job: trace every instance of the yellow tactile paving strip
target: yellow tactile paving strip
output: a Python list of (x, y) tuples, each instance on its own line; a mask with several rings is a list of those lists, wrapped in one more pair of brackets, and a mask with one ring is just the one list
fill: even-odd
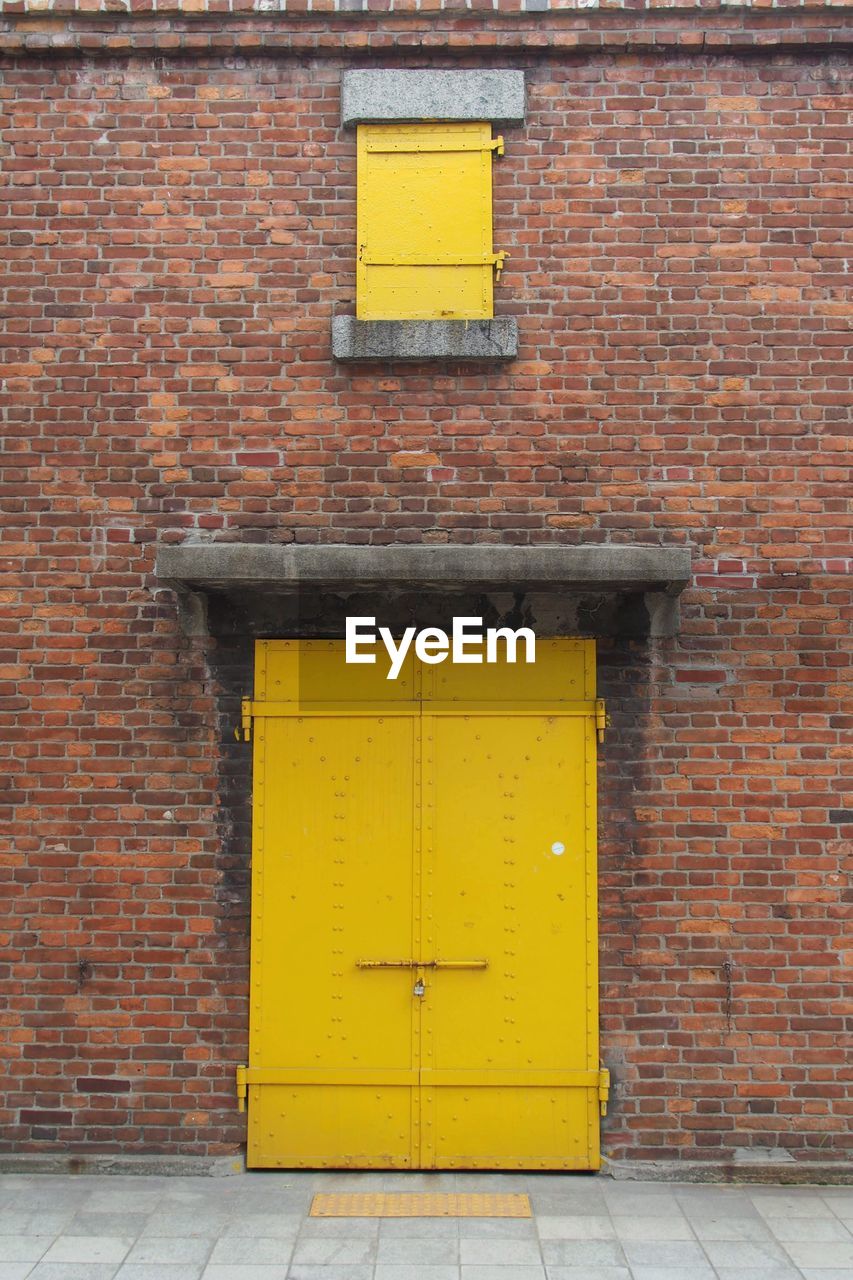
[(371, 1193), (325, 1194), (314, 1194), (309, 1217), (368, 1217), (389, 1218), (412, 1217), (461, 1217), (526, 1218), (532, 1216), (529, 1196), (524, 1194), (432, 1193)]

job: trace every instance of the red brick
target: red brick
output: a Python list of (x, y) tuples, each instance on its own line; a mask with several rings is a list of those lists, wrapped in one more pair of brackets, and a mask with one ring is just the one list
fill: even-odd
[[(601, 638), (598, 676), (613, 721), (602, 750), (599, 813), (602, 1055), (617, 1085), (604, 1136), (610, 1157), (724, 1159), (750, 1141), (825, 1160), (849, 1151), (844, 1044), (844, 816), (850, 540), (842, 452), (849, 447), (849, 305), (843, 297), (850, 107), (839, 78), (840, 6), (703, 7), (701, 32), (679, 7), (521, 14), (516, 0), (441, 13), (441, 0), (336, 16), (300, 2), (292, 13), (254, 13), (248, 0), (203, 20), (134, 0), (132, 13), (103, 18), (112, 0), (94, 0), (72, 20), (69, 1), (22, 21), (20, 4), (0, 18), (3, 166), (5, 465), (0, 503), (6, 575), (0, 593), (0, 837), (4, 1150), (235, 1152), (246, 1132), (233, 1095), (233, 1065), (246, 1059), (250, 755), (230, 737), (249, 678), (244, 647), (182, 634), (175, 599), (152, 574), (156, 544), (198, 537), (273, 542), (690, 545), (696, 565), (675, 639)], [(495, 244), (512, 254), (496, 292), (497, 312), (519, 316), (520, 360), (500, 369), (418, 366), (343, 368), (330, 358), (330, 315), (353, 309), (355, 277), (355, 143), (339, 126), (340, 68), (371, 58), (403, 66), (424, 59), (527, 68), (529, 121), (503, 128), (507, 153), (495, 166)]]

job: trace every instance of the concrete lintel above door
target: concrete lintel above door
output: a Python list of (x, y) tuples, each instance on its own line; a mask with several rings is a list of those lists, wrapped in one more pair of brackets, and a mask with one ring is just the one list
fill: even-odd
[(489, 625), (506, 625), (522, 616), (543, 635), (623, 636), (636, 639), (672, 636), (679, 630), (679, 595), (690, 580), (690, 550), (684, 547), (605, 545), (582, 546), (420, 545), (375, 546), (213, 543), (188, 543), (160, 547), (156, 565), (157, 576), (178, 594), (182, 629), (192, 636), (244, 627), (248, 635), (342, 636), (345, 615), (381, 613), (388, 626), (446, 625), (448, 615), (489, 615)]
[(382, 546), (210, 543), (188, 543), (160, 547), (155, 572), (165, 583), (179, 590), (223, 592), (237, 590), (284, 591), (310, 585), (350, 588), (401, 584), (448, 589), (475, 586), (511, 589), (535, 589), (654, 593), (677, 596), (690, 582), (690, 551), (686, 547), (635, 545), (546, 546), (470, 545), (404, 545)]

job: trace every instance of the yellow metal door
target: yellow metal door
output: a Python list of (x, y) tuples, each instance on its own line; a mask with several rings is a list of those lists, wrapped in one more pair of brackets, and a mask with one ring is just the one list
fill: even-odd
[(357, 961), (374, 957), (410, 957), (414, 946), (415, 836), (412, 820), (418, 722), (411, 661), (395, 682), (376, 679), (373, 668), (345, 665), (341, 643), (282, 641), (257, 644), (255, 677), (251, 1001), (250, 1027), (248, 1161), (254, 1167), (342, 1166), (395, 1168), (411, 1166), (418, 1083), (417, 1028), (420, 1010), (399, 970), (362, 970)]
[(240, 1079), (249, 1087), (249, 1165), (456, 1168), (597, 1168), (598, 1119), (603, 1080), (598, 1065), (595, 850), (595, 759), (594, 644), (588, 641), (539, 640), (536, 664), (422, 667), (410, 658), (397, 681), (385, 680), (385, 666), (346, 666), (341, 642), (259, 642), (252, 714), (255, 768), (250, 1060)]
[(596, 1168), (599, 1163), (599, 1094), (597, 960), (594, 644), (586, 641), (539, 640), (535, 666), (437, 666), (428, 673), (423, 704), (426, 828), (424, 838), (425, 945), (435, 956), (486, 959), (487, 968), (434, 970), (423, 1002), (422, 1105), (425, 1165), (441, 1168)]

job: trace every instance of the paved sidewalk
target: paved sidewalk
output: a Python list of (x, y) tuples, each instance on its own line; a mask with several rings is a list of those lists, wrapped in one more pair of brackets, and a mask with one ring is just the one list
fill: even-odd
[[(454, 1175), (304, 1174), (287, 1172), (243, 1174), (225, 1178), (7, 1175), (0, 1177), (0, 1280), (466, 1280), (732, 1280), (853, 1280), (853, 1187), (738, 1187), (634, 1182), (570, 1175)], [(314, 1190), (529, 1191), (535, 1212), (534, 1220), (309, 1219), (306, 1215)]]

